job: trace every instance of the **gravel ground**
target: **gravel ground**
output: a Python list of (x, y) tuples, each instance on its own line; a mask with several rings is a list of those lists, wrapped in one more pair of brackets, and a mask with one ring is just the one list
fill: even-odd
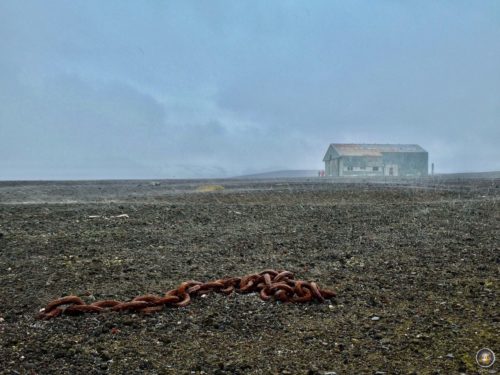
[[(499, 272), (500, 268), (500, 180), (463, 180), (392, 184), (349, 183), (335, 184), (310, 180), (278, 181), (211, 181), (0, 183), (0, 374), (262, 374), (459, 374), (497, 373), (498, 362), (489, 370), (480, 370), (474, 359), (477, 351), (486, 346), (500, 354)], [(298, 278), (312, 280), (337, 291), (337, 298), (324, 304), (295, 305), (261, 301), (255, 294), (223, 296), (214, 294), (195, 300), (186, 308), (171, 308), (152, 315), (121, 313), (92, 314), (41, 321), (36, 319), (37, 311), (55, 298), (74, 293), (89, 301), (109, 298), (127, 300), (144, 293), (160, 294), (187, 279), (207, 280), (262, 271), (268, 268), (293, 270)], [(225, 187), (203, 186), (209, 183)]]

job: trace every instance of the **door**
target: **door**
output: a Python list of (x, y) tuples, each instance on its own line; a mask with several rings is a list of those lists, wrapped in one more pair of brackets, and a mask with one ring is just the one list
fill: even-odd
[(394, 164), (389, 164), (385, 166), (384, 173), (385, 176), (399, 176), (398, 165)]

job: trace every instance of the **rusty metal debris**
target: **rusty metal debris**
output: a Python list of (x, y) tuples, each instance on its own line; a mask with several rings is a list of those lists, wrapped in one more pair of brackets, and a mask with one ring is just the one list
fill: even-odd
[(259, 273), (246, 275), (242, 277), (224, 278), (204, 283), (192, 280), (181, 283), (178, 288), (170, 290), (163, 296), (149, 295), (139, 296), (128, 302), (123, 302), (115, 300), (103, 300), (87, 304), (79, 297), (72, 295), (53, 300), (39, 313), (38, 318), (48, 320), (63, 314), (74, 315), (85, 313), (99, 313), (107, 311), (132, 311), (148, 314), (160, 311), (165, 307), (183, 307), (189, 304), (193, 297), (204, 295), (210, 292), (216, 292), (228, 295), (234, 292), (241, 293), (259, 293), (260, 298), (265, 301), (273, 299), (283, 302), (299, 303), (314, 302), (323, 302), (327, 299), (334, 298), (336, 294), (333, 290), (320, 289), (316, 283), (302, 280), (295, 280), (292, 272), (286, 271), (266, 270)]

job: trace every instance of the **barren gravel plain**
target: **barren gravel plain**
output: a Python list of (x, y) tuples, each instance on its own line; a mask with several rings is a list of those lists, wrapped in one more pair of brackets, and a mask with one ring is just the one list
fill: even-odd
[[(0, 182), (0, 374), (380, 374), (498, 374), (498, 362), (489, 369), (480, 369), (475, 360), (476, 351), (487, 346), (500, 355), (499, 273), (500, 269), (500, 178), (463, 178), (362, 182), (303, 179), (256, 181), (247, 180), (181, 181)], [(87, 301), (106, 299), (129, 300), (144, 293), (161, 294), (188, 279), (206, 281), (227, 276), (240, 276), (270, 268), (292, 270), (298, 278), (315, 281), (322, 287), (335, 289), (338, 297), (323, 304), (292, 304), (261, 301), (256, 294), (208, 295), (183, 308), (167, 308), (153, 315), (111, 312), (76, 316), (64, 315), (48, 321), (36, 320), (38, 311), (52, 300), (72, 293)]]

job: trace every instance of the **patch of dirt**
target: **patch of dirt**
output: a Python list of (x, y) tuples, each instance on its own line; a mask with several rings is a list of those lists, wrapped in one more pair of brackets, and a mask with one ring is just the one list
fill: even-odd
[[(500, 266), (499, 180), (469, 180), (443, 184), (390, 185), (363, 183), (336, 184), (310, 181), (268, 182), (215, 182), (225, 190), (196, 193), (197, 183), (170, 183), (124, 182), (104, 183), (2, 184), (0, 190), (0, 212), (0, 374), (184, 374), (261, 374), (322, 374), (329, 371), (339, 374), (376, 374), (480, 373), (473, 356), (484, 346), (500, 352), (499, 276)], [(36, 321), (37, 312), (52, 299), (73, 293), (88, 300), (109, 298), (127, 300), (144, 293), (160, 294), (188, 279), (207, 280), (262, 271), (268, 267), (294, 271), (297, 278), (315, 280), (322, 287), (336, 289), (338, 297), (330, 303), (297, 305), (261, 301), (256, 295), (215, 295), (197, 299), (185, 308), (165, 310), (149, 316), (126, 313), (91, 314), (74, 317), (63, 316), (49, 321)]]

